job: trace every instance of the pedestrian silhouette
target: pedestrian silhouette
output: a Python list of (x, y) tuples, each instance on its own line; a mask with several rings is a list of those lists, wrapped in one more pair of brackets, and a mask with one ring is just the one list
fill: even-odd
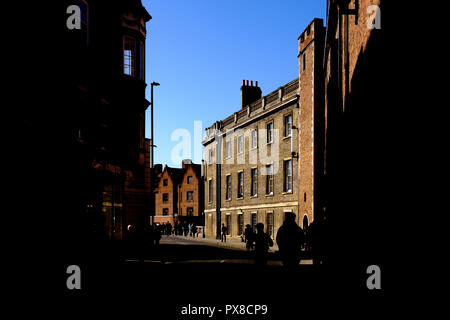
[(189, 232), (189, 226), (185, 220), (184, 222), (183, 228), (184, 230), (184, 236), (187, 236)]
[(226, 242), (226, 238), (227, 228), (222, 222), (221, 233), (222, 231), (221, 236), (222, 234), (221, 239), (222, 242)]
[(172, 230), (172, 226), (170, 222), (168, 221), (166, 225), (166, 234), (167, 236), (171, 235)]
[(197, 226), (194, 224), (192, 224), (191, 227), (192, 237), (196, 237), (195, 236), (197, 232)]
[(153, 235), (154, 243), (155, 247), (158, 247), (161, 239), (161, 232), (163, 227), (161, 226), (155, 226), (155, 228), (153, 228)]
[(255, 255), (255, 263), (256, 265), (263, 266), (267, 264), (268, 253), (269, 247), (273, 247), (273, 241), (268, 234), (264, 232), (264, 224), (262, 223), (257, 223), (256, 226), (257, 233), (254, 235)]
[(246, 247), (248, 251), (253, 250), (254, 244), (254, 235), (255, 235), (252, 228), (250, 224), (247, 224), (244, 233), (244, 240), (246, 243)]
[(277, 232), (276, 241), (278, 245), (283, 265), (290, 268), (298, 265), (301, 259), (301, 249), (304, 242), (304, 234), (303, 230), (299, 227), (295, 221), (295, 214), (291, 213), (286, 213), (285, 220), (282, 225)]

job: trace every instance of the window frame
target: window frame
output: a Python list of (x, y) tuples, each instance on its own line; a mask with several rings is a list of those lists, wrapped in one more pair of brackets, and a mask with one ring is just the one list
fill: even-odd
[(214, 180), (210, 179), (208, 181), (208, 202), (211, 203), (213, 202), (213, 181)]
[[(251, 149), (257, 149), (258, 147), (258, 131), (257, 129), (253, 129), (251, 130), (250, 139)], [(255, 136), (252, 135), (255, 133)]]
[(227, 174), (225, 179), (226, 185), (225, 199), (227, 200), (231, 200), (232, 198), (232, 181), (231, 174)]
[[(286, 193), (292, 193), (293, 191), (293, 176), (292, 159), (285, 159), (283, 162), (283, 191)], [(287, 163), (291, 164), (289, 165), (290, 175), (288, 175), (288, 169), (286, 165)], [(290, 189), (289, 187), (290, 184)]]
[(239, 155), (244, 154), (245, 146), (245, 141), (243, 133), (242, 135), (237, 136), (237, 152)]
[(231, 159), (232, 157), (232, 147), (231, 140), (227, 140), (225, 145), (226, 149), (226, 159)]
[(273, 239), (275, 235), (274, 230), (274, 213), (271, 211), (266, 213), (266, 218), (267, 234)]
[(237, 174), (238, 180), (237, 197), (239, 199), (243, 199), (244, 197), (244, 173), (243, 171), (239, 171)]
[[(292, 130), (293, 124), (293, 114), (291, 113), (287, 113), (289, 114), (284, 115), (284, 136), (285, 138), (292, 137), (292, 136), (293, 128)], [(287, 131), (288, 127), (287, 124), (291, 125), (290, 126), (289, 132), (287, 135)], [(286, 121), (289, 117), (290, 118), (290, 122), (286, 122)]]
[[(274, 122), (272, 121), (266, 123), (266, 143), (268, 144), (272, 144), (274, 139), (273, 135), (274, 131)], [(269, 126), (271, 126), (271, 128), (269, 131)], [(269, 137), (270, 135), (270, 139), (269, 141)]]
[(212, 164), (213, 162), (213, 150), (211, 147), (208, 152), (208, 164)]
[[(136, 61), (137, 55), (137, 44), (138, 40), (135, 38), (129, 35), (124, 35), (123, 38), (123, 75), (130, 77), (136, 77), (136, 73), (137, 65)], [(130, 55), (130, 60), (129, 64), (126, 63), (127, 59), (126, 52), (127, 40), (132, 40), (134, 44), (134, 56), (132, 51)], [(127, 67), (131, 68), (130, 69), (130, 73), (126, 73)]]
[[(251, 168), (251, 188), (250, 193), (252, 197), (257, 197), (258, 193), (258, 169), (256, 166), (255, 168)], [(256, 173), (256, 176), (253, 174)]]
[[(274, 193), (274, 181), (273, 168), (273, 164), (268, 164), (270, 165), (266, 165), (266, 195), (273, 195)], [(268, 170), (270, 167), (270, 174), (267, 173), (269, 172)]]

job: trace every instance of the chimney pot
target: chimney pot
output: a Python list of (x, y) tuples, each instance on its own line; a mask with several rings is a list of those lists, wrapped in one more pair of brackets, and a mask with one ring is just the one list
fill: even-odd
[(258, 81), (255, 81), (255, 86), (258, 87)]
[(245, 86), (245, 80), (242, 80), (242, 85)]
[(249, 84), (249, 80), (246, 80), (246, 84), (248, 87)]
[(253, 87), (253, 79), (251, 82), (251, 86)]

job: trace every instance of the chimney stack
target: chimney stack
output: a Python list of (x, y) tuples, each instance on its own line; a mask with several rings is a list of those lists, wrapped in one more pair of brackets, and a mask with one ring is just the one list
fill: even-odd
[(261, 98), (262, 94), (261, 90), (258, 86), (258, 81), (255, 81), (255, 87), (253, 84), (253, 79), (250, 83), (250, 87), (249, 84), (249, 80), (243, 80), (243, 84), (241, 87), (241, 110), (243, 109), (248, 105), (256, 101)]

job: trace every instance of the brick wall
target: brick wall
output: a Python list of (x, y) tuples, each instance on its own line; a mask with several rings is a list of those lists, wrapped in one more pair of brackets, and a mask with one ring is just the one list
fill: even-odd
[(300, 90), (300, 121), (299, 125), (300, 131), (299, 184), (300, 225), (303, 226), (303, 220), (306, 215), (308, 223), (313, 222), (315, 215), (315, 211), (318, 210), (318, 189), (319, 177), (322, 173), (321, 170), (322, 156), (320, 144), (322, 135), (323, 112), (322, 93), (322, 60), (324, 29), (322, 19), (314, 19), (299, 37), (299, 68)]

